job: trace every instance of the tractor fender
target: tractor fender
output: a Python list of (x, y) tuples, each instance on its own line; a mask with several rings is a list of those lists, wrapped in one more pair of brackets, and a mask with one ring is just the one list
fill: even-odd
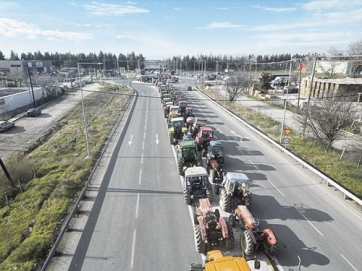
[(174, 127), (170, 127), (172, 128), (169, 128), (169, 132), (172, 133), (174, 133), (174, 129), (175, 131)]
[(203, 241), (207, 241), (207, 235), (206, 228), (205, 224), (203, 220), (200, 220), (199, 222), (201, 233), (202, 239)]
[(274, 245), (277, 243), (277, 240), (273, 232), (271, 231), (273, 230), (268, 229), (264, 229), (262, 235), (262, 237), (269, 243), (267, 244)]
[(210, 166), (213, 170), (214, 169), (216, 168), (218, 164), (216, 160), (210, 160)]
[(236, 209), (235, 213), (238, 218), (243, 220), (248, 229), (254, 229), (255, 227), (255, 220), (254, 218), (246, 206), (242, 205), (239, 205)]
[(229, 237), (228, 228), (225, 221), (221, 216), (219, 219), (219, 224), (221, 229), (222, 235), (224, 239)]
[(182, 127), (182, 133), (186, 133), (187, 132), (187, 128), (186, 127)]

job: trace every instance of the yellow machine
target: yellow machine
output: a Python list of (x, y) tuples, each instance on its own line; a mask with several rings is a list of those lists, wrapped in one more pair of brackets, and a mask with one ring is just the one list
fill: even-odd
[[(192, 264), (190, 267), (190, 271), (202, 271), (200, 270), (207, 271), (249, 271), (251, 270), (245, 258), (241, 256), (224, 256), (220, 250), (212, 250), (207, 253), (207, 257), (204, 264)], [(260, 262), (256, 260), (254, 263), (254, 269), (260, 269)]]

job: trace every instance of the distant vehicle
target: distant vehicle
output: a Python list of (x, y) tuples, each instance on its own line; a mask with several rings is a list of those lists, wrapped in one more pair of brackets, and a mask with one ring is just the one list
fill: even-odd
[(0, 132), (4, 132), (9, 129), (15, 126), (15, 123), (10, 121), (0, 121)]
[(41, 110), (38, 108), (32, 108), (27, 111), (27, 116), (30, 117), (35, 117), (40, 115), (41, 114)]

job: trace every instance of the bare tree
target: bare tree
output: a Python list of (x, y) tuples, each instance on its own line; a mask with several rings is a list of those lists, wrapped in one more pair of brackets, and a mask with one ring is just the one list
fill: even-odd
[(361, 62), (362, 56), (362, 40), (358, 40), (360, 41), (355, 41), (350, 43), (349, 46), (348, 50), (348, 54), (353, 57), (353, 59), (351, 71), (351, 76), (354, 77), (358, 77), (360, 73), (362, 68)]
[(355, 101), (357, 97), (353, 94), (343, 92), (345, 93), (339, 93), (334, 96), (315, 102), (313, 106), (309, 108), (309, 112), (305, 112), (297, 116), (295, 120), (309, 128), (312, 133), (317, 140), (328, 149), (335, 140), (342, 138), (343, 130), (349, 127), (353, 121), (357, 116), (357, 109)]
[(328, 50), (327, 52), (328, 56), (327, 55), (326, 59), (328, 62), (328, 64), (327, 65), (323, 65), (319, 64), (319, 67), (327, 77), (332, 78), (330, 79), (336, 78), (337, 74), (337, 67), (341, 64), (339, 56), (340, 57), (344, 56), (343, 55), (342, 51), (338, 49), (335, 47), (331, 46)]
[(226, 81), (226, 89), (229, 94), (229, 100), (230, 102), (234, 101), (239, 94), (246, 91), (250, 85), (251, 81), (247, 73), (240, 72), (232, 76), (230, 76)]

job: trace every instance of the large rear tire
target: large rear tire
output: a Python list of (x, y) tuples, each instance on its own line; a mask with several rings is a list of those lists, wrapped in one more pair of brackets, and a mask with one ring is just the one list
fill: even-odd
[(267, 252), (266, 250), (266, 252), (271, 256), (276, 256), (278, 253), (278, 243), (277, 243), (273, 245), (267, 244), (266, 247)]
[(246, 256), (251, 256), (254, 251), (254, 244), (250, 233), (248, 230), (244, 230), (241, 234), (240, 239), (241, 250), (243, 251)]
[(234, 215), (230, 215), (229, 218), (229, 223), (231, 227), (235, 227), (235, 224), (236, 220)]
[(183, 191), (185, 201), (187, 205), (191, 205), (191, 198), (189, 190), (188, 191), (185, 187)]
[(210, 172), (210, 178), (212, 183), (215, 183), (215, 169), (212, 169)]
[(234, 248), (235, 241), (234, 239), (234, 235), (232, 227), (226, 222), (229, 237), (225, 239), (225, 245), (226, 249), (230, 250)]
[(183, 168), (183, 164), (181, 160), (179, 158), (177, 161), (177, 168), (179, 175), (183, 176), (184, 175)]
[(169, 132), (168, 136), (169, 134), (169, 142), (172, 146), (173, 144), (173, 137), (172, 133)]
[(245, 205), (250, 211), (252, 207), (252, 196), (250, 193), (249, 195), (245, 197)]
[(206, 254), (206, 245), (204, 241), (202, 239), (201, 230), (199, 225), (194, 225), (194, 226), (195, 244), (197, 252), (202, 254)]
[(222, 210), (227, 212), (227, 210), (228, 212), (231, 206), (231, 199), (229, 195), (228, 195), (226, 190), (224, 189), (221, 190), (220, 200), (219, 204)]

